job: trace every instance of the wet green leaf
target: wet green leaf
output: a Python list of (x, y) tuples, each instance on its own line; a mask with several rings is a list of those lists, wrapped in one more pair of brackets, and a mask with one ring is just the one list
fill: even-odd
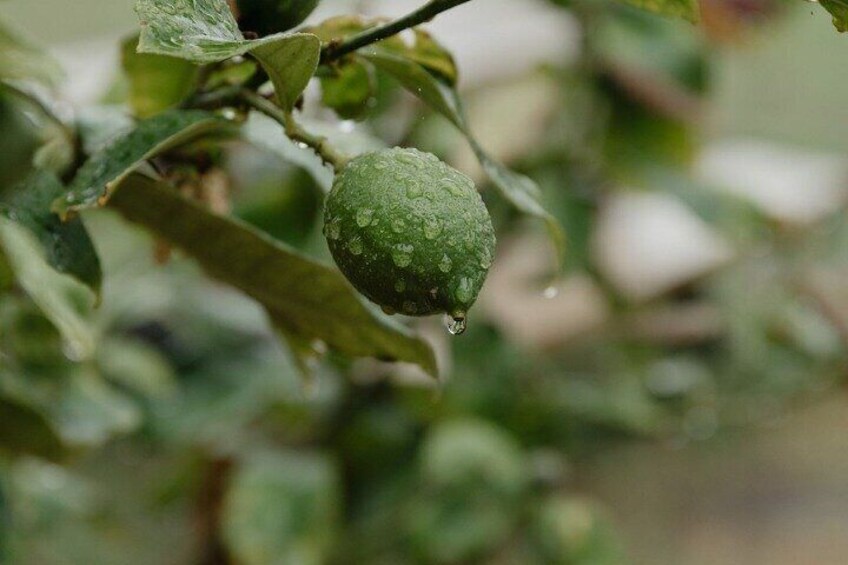
[(830, 13), (833, 18), (833, 24), (839, 32), (844, 32), (848, 31), (848, 0), (819, 0), (819, 3)]
[[(415, 62), (422, 66), (425, 70), (433, 74), (449, 85), (456, 85), (458, 74), (457, 67), (451, 54), (428, 33), (420, 28), (415, 28), (412, 33), (412, 40), (408, 42), (398, 36), (392, 36), (368, 47), (368, 51), (384, 52), (396, 55)], [(317, 35), (325, 44), (341, 40), (384, 23), (382, 19), (367, 19), (357, 16), (338, 16), (327, 20), (318, 25), (308, 29), (310, 33)]]
[(315, 36), (306, 34), (296, 34), (284, 37), (276, 41), (262, 43), (252, 50), (253, 55), (258, 59), (268, 74), (275, 88), (276, 95), (279, 105), (286, 110), (292, 110), (300, 96), (315, 72), (320, 56), (320, 42)]
[(47, 262), (59, 272), (70, 275), (89, 287), (98, 295), (102, 280), (101, 266), (95, 249), (81, 218), (77, 217), (64, 222), (51, 209), (52, 202), (65, 194), (65, 188), (54, 174), (44, 171), (36, 171), (12, 189), (7, 203), (0, 201), (0, 213), (30, 230), (38, 239), (42, 246)]
[(176, 105), (192, 92), (197, 83), (199, 67), (183, 59), (167, 56), (141, 53), (137, 53), (138, 36), (133, 36), (124, 40), (121, 47), (122, 67), (129, 82), (129, 101), (135, 115), (140, 118), (150, 117)]
[(322, 101), (324, 105), (333, 109), (342, 119), (355, 119), (361, 116), (366, 109), (374, 91), (375, 85), (368, 67), (364, 63), (357, 60), (352, 61), (334, 68), (332, 75), (321, 77)]
[(135, 129), (117, 138), (91, 157), (80, 170), (70, 186), (66, 197), (55, 202), (54, 207), (59, 213), (65, 215), (69, 212), (99, 206), (106, 202), (117, 185), (145, 161), (166, 151), (208, 135), (227, 133), (233, 125), (224, 119), (208, 112), (171, 110), (140, 122)]
[(564, 255), (565, 243), (564, 231), (554, 216), (547, 212), (541, 202), (541, 191), (534, 181), (523, 175), (513, 172), (493, 158), (481, 147), (472, 134), (464, 116), (457, 93), (441, 82), (417, 63), (395, 55), (374, 51), (370, 51), (363, 55), (379, 69), (394, 77), (408, 90), (417, 96), (434, 110), (446, 118), (463, 133), (468, 140), (488, 177), (504, 198), (520, 211), (544, 221), (556, 250), (556, 256), (559, 263)]
[(374, 313), (364, 305), (339, 272), (300, 255), (296, 251), (234, 219), (215, 215), (206, 209), (181, 197), (168, 186), (135, 174), (112, 197), (109, 203), (131, 221), (141, 224), (183, 250), (199, 262), (211, 276), (238, 288), (265, 306), (273, 322), (286, 334), (292, 334), (307, 342), (321, 341), (334, 350), (353, 357), (363, 356), (418, 364), (434, 376), (437, 372), (432, 351), (427, 344), (399, 325)]
[(200, 64), (219, 62), (249, 52), (259, 60), (274, 84), (280, 105), (290, 111), (317, 68), (320, 55), (320, 40), (314, 35), (301, 33), (277, 34), (260, 39), (248, 40), (243, 37), (230, 10), (226, 0), (197, 0), (189, 1), (157, 0), (137, 0), (136, 8), (142, 27), (138, 48), (139, 52), (176, 57)]
[(417, 27), (414, 31), (414, 41), (411, 46), (407, 46), (397, 52), (411, 60), (416, 62), (451, 86), (456, 84), (458, 77), (458, 71), (452, 55), (427, 32)]

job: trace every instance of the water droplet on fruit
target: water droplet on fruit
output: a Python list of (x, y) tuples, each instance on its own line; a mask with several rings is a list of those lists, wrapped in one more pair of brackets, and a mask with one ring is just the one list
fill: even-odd
[(399, 218), (394, 218), (391, 222), (391, 227), (392, 231), (399, 234), (404, 232), (406, 228), (406, 224), (403, 219)]
[(402, 268), (408, 266), (412, 261), (412, 254), (414, 250), (414, 246), (407, 244), (397, 244), (392, 252), (392, 259), (396, 266)]
[(330, 221), (326, 223), (324, 230), (324, 234), (327, 239), (332, 240), (338, 240), (340, 237), (341, 228), (339, 218), (335, 218)]
[(461, 186), (455, 180), (449, 179), (444, 179), (442, 182), (442, 186), (451, 194), (458, 197), (463, 195), (463, 191)]
[(455, 292), (455, 296), (458, 302), (465, 304), (470, 303), (473, 297), (472, 285), (470, 280), (466, 277), (462, 277), (457, 288)]
[(350, 253), (355, 256), (361, 255), (363, 251), (363, 247), (362, 242), (358, 237), (355, 237), (350, 240), (347, 245)]
[(411, 180), (407, 181), (406, 192), (408, 198), (413, 199), (417, 198), (421, 196), (423, 192), (421, 185), (417, 180)]
[(460, 312), (453, 315), (448, 315), (446, 318), (446, 326), (449, 333), (455, 336), (459, 335), (465, 332), (467, 328), (467, 319), (465, 314)]
[(374, 210), (367, 208), (361, 208), (356, 213), (356, 222), (359, 227), (363, 228), (369, 226), (373, 219)]
[(451, 271), (452, 267), (452, 260), (445, 254), (444, 254), (439, 264), (439, 268), (442, 272), (447, 273)]
[(480, 267), (484, 269), (490, 268), (492, 263), (492, 257), (488, 250), (484, 250), (480, 257)]
[(423, 230), (424, 232), (425, 238), (431, 240), (436, 238), (440, 234), (442, 230), (442, 226), (441, 222), (437, 219), (433, 218), (427, 218), (424, 222)]
[(381, 309), (385, 314), (389, 315), (393, 315), (396, 314), (396, 310), (389, 306), (387, 306), (383, 305), (382, 307), (381, 305)]

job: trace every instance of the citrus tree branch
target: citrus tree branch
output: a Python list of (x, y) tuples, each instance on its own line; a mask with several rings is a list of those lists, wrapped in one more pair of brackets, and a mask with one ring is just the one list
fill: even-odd
[(406, 29), (414, 27), (431, 20), (436, 16), (441, 13), (469, 1), (470, 0), (431, 0), (418, 9), (411, 13), (387, 24), (364, 31), (336, 44), (331, 43), (324, 47), (321, 59), (324, 64), (340, 58), (361, 48), (392, 36)]
[(283, 126), (287, 137), (296, 142), (301, 143), (309, 147), (327, 164), (332, 166), (334, 170), (339, 171), (349, 159), (333, 147), (325, 137), (314, 135), (303, 128), (294, 118), (291, 113), (285, 111), (270, 101), (252, 91), (244, 89), (239, 94), (240, 99), (250, 107), (266, 115)]

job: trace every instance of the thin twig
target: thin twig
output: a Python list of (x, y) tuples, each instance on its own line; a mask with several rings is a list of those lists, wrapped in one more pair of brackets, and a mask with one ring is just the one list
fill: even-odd
[(349, 158), (334, 148), (325, 137), (313, 135), (297, 123), (290, 112), (285, 111), (265, 98), (249, 90), (242, 90), (240, 94), (241, 100), (254, 109), (264, 114), (282, 125), (287, 136), (294, 141), (306, 145), (313, 149), (324, 162), (338, 171), (342, 168)]
[(335, 44), (331, 43), (324, 47), (321, 59), (324, 64), (338, 59), (361, 48), (392, 36), (406, 29), (414, 27), (431, 20), (439, 14), (469, 1), (470, 0), (431, 0), (424, 5), (410, 14), (384, 25), (366, 30), (343, 41)]

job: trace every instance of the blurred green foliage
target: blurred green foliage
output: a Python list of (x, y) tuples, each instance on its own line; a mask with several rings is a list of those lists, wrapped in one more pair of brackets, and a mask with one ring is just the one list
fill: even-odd
[[(838, 278), (848, 264), (848, 226), (840, 209), (802, 227), (775, 220), (743, 199), (710, 189), (691, 172), (707, 137), (694, 112), (711, 102), (711, 53), (724, 47), (708, 21), (700, 29), (619, 3), (561, 2), (587, 32), (580, 60), (532, 73), (554, 86), (554, 111), (533, 145), (506, 159), (541, 188), (541, 200), (568, 232), (567, 274), (593, 280), (610, 312), (603, 325), (554, 343), (519, 339), (485, 306), (460, 341), (434, 337), (444, 370), (439, 384), (409, 366), (350, 359), (320, 343), (305, 343), (310, 355), (296, 356), (277, 339), (252, 276), (238, 275), (256, 302), (212, 281), (190, 260), (107, 209), (85, 210), (68, 225), (50, 212), (34, 223), (0, 219), (0, 561), (25, 564), (132, 563), (499, 563), (626, 564), (627, 552), (614, 529), (615, 511), (583, 496), (570, 477), (571, 464), (626, 441), (689, 442), (769, 418), (799, 401), (818, 397), (844, 377), (847, 316)], [(118, 157), (145, 161), (179, 180), (182, 193), (143, 208), (149, 226), (163, 221), (164, 203), (196, 200), (193, 214), (210, 223), (229, 210), (236, 219), (215, 234), (264, 232), (309, 260), (326, 260), (319, 215), (327, 171), (285, 139), (270, 139), (261, 121), (250, 118), (244, 140)], [(591, 247), (606, 199), (622, 191), (674, 197), (735, 247), (736, 259), (642, 301), (629, 299), (605, 273)], [(79, 111), (74, 142), (87, 154), (127, 131), (127, 107), (139, 118), (160, 113), (188, 98), (195, 72), (180, 64), (155, 64), (126, 50), (123, 57), (131, 88), (119, 108), (94, 107)], [(414, 103), (400, 95), (399, 82), (358, 60), (321, 77), (324, 101), (342, 117), (368, 117), (353, 133), (324, 125), (353, 154), (382, 144), (373, 136)], [(0, 93), (1, 203), (13, 210), (38, 148), (64, 135), (55, 120), (36, 117), (32, 102)], [(43, 237), (87, 228), (102, 264), (104, 284), (98, 298), (79, 280), (63, 274)], [(436, 112), (405, 123), (403, 138), (416, 145), (451, 148), (456, 134)], [(482, 185), (504, 241), (536, 233), (492, 188), (496, 176)], [(552, 267), (544, 264), (538, 274), (516, 283), (523, 298), (537, 300)], [(219, 84), (244, 85), (258, 70), (217, 68)], [(691, 2), (634, 3), (693, 19)], [(188, 251), (202, 262), (214, 240), (195, 237)], [(172, 167), (178, 157), (197, 166), (198, 176)], [(62, 159), (50, 180), (67, 184)], [(540, 255), (540, 245), (524, 243), (523, 255)], [(220, 172), (228, 180), (218, 193), (212, 180)], [(162, 140), (145, 134), (145, 150)], [(301, 379), (303, 364), (313, 372), (309, 383)]]

